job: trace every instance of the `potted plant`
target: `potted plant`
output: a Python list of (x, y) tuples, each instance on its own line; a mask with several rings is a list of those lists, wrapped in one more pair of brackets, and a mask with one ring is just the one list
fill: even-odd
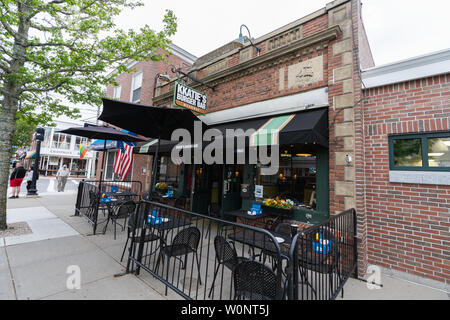
[(273, 199), (269, 199), (265, 200), (262, 207), (263, 207), (263, 212), (269, 213), (272, 214), (290, 214), (294, 211), (292, 209), (294, 205), (293, 201), (288, 199), (284, 200), (282, 200), (277, 197), (277, 198)]
[(165, 193), (169, 188), (170, 187), (166, 184), (161, 182), (158, 182), (155, 186), (155, 188), (158, 192), (163, 193)]

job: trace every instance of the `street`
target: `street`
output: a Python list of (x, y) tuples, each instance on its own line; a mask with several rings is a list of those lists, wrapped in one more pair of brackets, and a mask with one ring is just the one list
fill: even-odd
[[(37, 181), (37, 191), (39, 195), (49, 194), (53, 193), (57, 193), (57, 181), (55, 177), (41, 177)], [(66, 193), (72, 193), (77, 191), (78, 185), (81, 179), (77, 178), (69, 178), (66, 184), (64, 191)], [(26, 183), (25, 179), (21, 186), (20, 192), (20, 196), (24, 196), (27, 194)], [(8, 197), (12, 194), (9, 186), (8, 185)]]

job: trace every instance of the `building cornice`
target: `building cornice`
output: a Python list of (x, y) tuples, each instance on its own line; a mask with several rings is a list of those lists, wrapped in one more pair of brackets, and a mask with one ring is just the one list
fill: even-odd
[[(300, 39), (286, 46), (283, 46), (256, 57), (233, 66), (216, 72), (200, 79), (201, 81), (209, 85), (213, 86), (225, 81), (233, 80), (229, 77), (238, 78), (247, 74), (255, 72), (277, 64), (282, 63), (293, 58), (292, 53), (297, 57), (327, 47), (329, 42), (337, 38), (341, 31), (340, 27), (337, 25), (316, 33), (308, 37)], [(154, 97), (153, 101), (156, 104), (172, 97), (173, 93), (169, 90), (167, 93)], [(202, 85), (194, 82), (189, 85), (194, 88), (200, 87)], [(170, 86), (175, 80), (172, 81), (164, 86)]]
[(362, 78), (365, 88), (371, 88), (424, 78), (441, 74), (450, 73), (450, 49), (440, 51), (404, 60), (368, 69), (362, 71)]

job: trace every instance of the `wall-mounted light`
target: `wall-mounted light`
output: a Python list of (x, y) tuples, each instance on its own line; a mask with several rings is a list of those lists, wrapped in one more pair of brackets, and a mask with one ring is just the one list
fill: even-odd
[(350, 165), (351, 164), (353, 160), (351, 155), (348, 154), (345, 156), (347, 164)]
[(238, 39), (234, 40), (233, 42), (243, 47), (245, 46), (244, 39), (242, 32), (242, 28), (245, 27), (247, 30), (249, 34), (249, 38), (248, 38), (252, 46), (256, 48), (257, 56), (260, 53), (261, 49), (254, 44), (252, 40), (252, 38), (250, 34), (250, 30), (248, 28), (245, 24), (242, 24), (240, 28), (240, 33)]

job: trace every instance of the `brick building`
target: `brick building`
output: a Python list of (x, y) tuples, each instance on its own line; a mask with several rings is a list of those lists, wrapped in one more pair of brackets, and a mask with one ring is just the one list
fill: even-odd
[[(151, 82), (141, 101), (144, 105), (173, 106), (175, 83), (186, 80), (185, 84), (207, 96), (206, 114), (201, 117), (205, 123), (223, 130), (227, 128), (253, 128), (258, 131), (270, 123), (279, 122), (280, 168), (276, 175), (264, 176), (258, 166), (196, 165), (177, 166), (170, 161), (170, 154), (162, 154), (156, 181), (171, 184), (179, 196), (186, 196), (192, 211), (205, 213), (210, 204), (219, 204), (222, 213), (237, 209), (248, 210), (250, 203), (256, 200), (256, 192), (249, 197), (242, 197), (242, 184), (261, 191), (262, 197), (287, 196), (297, 199), (293, 220), (303, 223), (318, 223), (335, 214), (354, 207), (357, 213), (358, 265), (360, 276), (364, 275), (369, 263), (381, 266), (400, 276), (448, 290), (450, 281), (449, 182), (446, 147), (450, 146), (449, 135), (450, 81), (448, 51), (375, 68), (361, 16), (361, 2), (357, 0), (336, 0), (315, 12), (243, 45), (231, 42), (195, 60), (187, 72), (192, 79), (173, 75), (169, 82), (155, 81), (156, 73), (165, 74), (166, 68), (149, 71)], [(142, 152), (137, 148), (133, 180), (142, 179), (149, 186), (151, 173), (151, 157), (139, 153), (152, 153), (148, 147)], [(119, 100), (131, 101), (133, 80), (130, 75), (123, 75), (124, 86)], [(108, 96), (118, 98), (113, 87), (108, 87)]]
[(450, 49), (427, 55), (365, 70), (362, 75), (364, 86), (363, 94), (364, 144), (363, 148), (364, 164), (360, 169), (365, 173), (365, 210), (367, 222), (367, 253), (369, 263), (384, 267), (386, 272), (401, 275), (414, 281), (428, 284), (448, 290), (450, 283), (450, 151)]
[[(324, 147), (312, 140), (308, 140), (300, 145), (296, 144), (288, 145), (281, 153), (299, 155), (296, 166), (279, 173), (280, 178), (302, 183), (301, 193), (297, 195), (307, 205), (297, 211), (295, 220), (313, 223), (319, 222), (331, 215), (354, 207), (358, 213), (359, 270), (367, 270), (367, 218), (365, 212), (363, 171), (354, 169), (363, 166), (363, 125), (361, 95), (361, 69), (373, 67), (374, 63), (362, 21), (360, 1), (338, 0), (330, 3), (324, 8), (254, 40), (253, 45), (248, 41), (242, 46), (232, 42), (198, 59), (190, 69), (188, 73), (215, 89), (210, 89), (194, 81), (188, 81), (188, 85), (208, 95), (207, 114), (202, 117), (209, 126), (243, 121), (251, 119), (273, 117), (289, 113), (301, 116), (302, 112), (312, 112), (326, 109), (328, 144)], [(154, 105), (172, 105), (174, 85), (176, 78), (167, 84), (163, 82), (155, 88)], [(258, 183), (263, 184), (268, 196), (276, 196), (273, 191), (276, 177), (260, 179), (258, 172)], [(198, 198), (200, 193), (212, 188), (213, 194), (218, 183), (214, 183), (205, 190), (196, 190), (194, 197)], [(190, 208), (200, 212), (206, 210), (194, 204)], [(248, 202), (243, 201), (233, 206), (245, 208)], [(210, 200), (198, 199), (197, 203), (204, 203)], [(222, 207), (229, 209), (233, 207), (222, 203)], [(248, 171), (243, 169), (244, 176), (249, 177)]]

